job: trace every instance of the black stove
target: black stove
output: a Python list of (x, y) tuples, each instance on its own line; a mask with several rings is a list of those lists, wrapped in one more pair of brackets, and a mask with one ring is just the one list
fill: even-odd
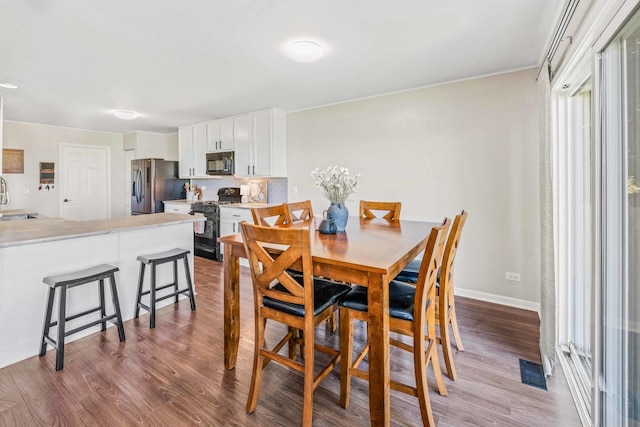
[(196, 202), (191, 205), (191, 214), (202, 213), (206, 219), (202, 233), (194, 233), (194, 249), (195, 255), (204, 257), (220, 261), (222, 260), (219, 243), (217, 241), (220, 231), (220, 226), (219, 222), (220, 218), (219, 210), (219, 206), (237, 203), (241, 203), (242, 198), (239, 187), (227, 187), (218, 189), (218, 201), (212, 201)]

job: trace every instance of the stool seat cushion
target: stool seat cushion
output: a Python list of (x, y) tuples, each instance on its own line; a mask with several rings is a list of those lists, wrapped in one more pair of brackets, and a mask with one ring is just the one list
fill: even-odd
[(45, 277), (42, 281), (51, 287), (57, 287), (65, 285), (69, 286), (73, 286), (95, 281), (107, 277), (114, 272), (119, 271), (119, 268), (108, 264), (102, 264), (100, 265), (81, 270)]
[(142, 262), (146, 264), (160, 264), (180, 259), (186, 256), (191, 251), (184, 249), (179, 248), (175, 248), (166, 251), (152, 254), (141, 255), (137, 257), (137, 260)]
[[(415, 286), (405, 283), (399, 282), (394, 280), (389, 283), (389, 314), (391, 317), (410, 321), (414, 321), (414, 316)], [(339, 305), (347, 308), (365, 312), (368, 312), (368, 292), (366, 287), (356, 286), (346, 295), (340, 300)]]
[[(337, 283), (329, 280), (314, 278), (314, 317), (330, 306), (336, 303), (340, 298), (351, 290), (350, 286)], [(272, 299), (265, 296), (263, 299), (264, 306), (300, 317), (304, 317), (304, 306)], [(279, 283), (274, 286), (274, 289), (285, 292), (288, 292), (284, 286)], [(294, 274), (292, 276), (298, 283), (303, 284), (303, 276)]]

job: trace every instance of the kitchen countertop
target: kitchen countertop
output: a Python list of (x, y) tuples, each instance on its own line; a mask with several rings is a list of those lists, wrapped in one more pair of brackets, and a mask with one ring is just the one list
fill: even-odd
[(87, 221), (76, 221), (57, 218), (38, 218), (14, 221), (0, 221), (0, 248), (76, 238), (149, 228), (182, 223), (189, 223), (203, 221), (205, 217), (170, 213), (153, 214)]
[(39, 214), (35, 211), (30, 209), (15, 209), (1, 210), (0, 208), (0, 217), (19, 216), (25, 216), (23, 215), (32, 216), (36, 216)]
[[(232, 208), (251, 209), (257, 207), (265, 207), (270, 206), (279, 205), (279, 203), (264, 203), (250, 202), (248, 203), (238, 203), (226, 204), (218, 205), (222, 208)], [(181, 199), (179, 200), (171, 200), (163, 201), (163, 203), (177, 203), (186, 204), (190, 205), (194, 203), (203, 203), (211, 201), (216, 201), (214, 200), (202, 200), (196, 201)]]

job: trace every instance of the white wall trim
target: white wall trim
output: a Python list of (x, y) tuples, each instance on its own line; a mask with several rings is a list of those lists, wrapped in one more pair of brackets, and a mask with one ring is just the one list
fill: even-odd
[(287, 114), (300, 112), (348, 103), (371, 99), (390, 95), (399, 94), (407, 92), (416, 91), (423, 89), (447, 85), (466, 81), (480, 79), (490, 77), (522, 71), (534, 68), (537, 66), (533, 65), (520, 68), (502, 71), (476, 76), (449, 81), (440, 82), (431, 84), (388, 92), (346, 100), (320, 105), (307, 107), (295, 110), (286, 111)]
[(459, 296), (483, 301), (518, 308), (536, 312), (540, 315), (540, 303), (494, 294), (478, 291), (460, 288), (461, 287), (455, 287), (454, 293)]
[(55, 125), (47, 124), (32, 122), (12, 120), (7, 119), (5, 122), (10, 122), (14, 123), (23, 124), (43, 126), (79, 131), (95, 132), (108, 134), (119, 135), (121, 136), (130, 132), (121, 133), (123, 132), (118, 132), (98, 130), (93, 129), (77, 128), (72, 127)]

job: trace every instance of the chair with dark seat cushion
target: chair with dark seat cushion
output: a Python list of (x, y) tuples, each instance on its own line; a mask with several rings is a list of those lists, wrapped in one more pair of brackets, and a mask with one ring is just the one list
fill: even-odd
[[(396, 339), (390, 338), (388, 343), (413, 354), (414, 363), (415, 387), (390, 379), (391, 388), (417, 397), (424, 425), (431, 426), (435, 424), (429, 397), (426, 372), (429, 364), (433, 364), (433, 369), (439, 393), (443, 396), (447, 394), (439, 364), (435, 327), (436, 320), (435, 309), (436, 276), (441, 263), (446, 233), (450, 225), (450, 220), (446, 218), (442, 225), (433, 228), (430, 233), (422, 262), (418, 281), (415, 285), (394, 281), (389, 282), (389, 331), (412, 337), (411, 345)], [(359, 369), (359, 365), (369, 351), (368, 341), (358, 356), (353, 360), (353, 319), (368, 321), (368, 288), (357, 286), (339, 301), (340, 311), (341, 385), (341, 405), (346, 409), (349, 404), (351, 375), (368, 381), (369, 373)]]
[[(454, 263), (463, 228), (469, 213), (463, 210), (454, 220), (449, 234), (443, 255), (442, 268), (438, 273), (437, 286), (438, 309), (436, 314), (439, 321), (440, 340), (442, 347), (448, 376), (454, 381), (457, 377), (451, 346), (451, 338), (449, 334), (449, 324), (453, 333), (456, 344), (457, 350), (464, 351), (460, 336), (455, 309), (454, 290)], [(416, 259), (412, 261), (393, 279), (405, 282), (412, 283), (417, 283), (420, 260)]]
[[(255, 327), (255, 346), (252, 379), (246, 409), (251, 414), (256, 408), (263, 370), (270, 361), (275, 361), (303, 374), (303, 426), (310, 426), (312, 422), (313, 402), (313, 392), (318, 385), (340, 361), (340, 351), (314, 342), (314, 330), (317, 325), (331, 317), (337, 308), (336, 302), (351, 289), (348, 286), (312, 276), (311, 238), (309, 228), (270, 227), (250, 224), (243, 221), (240, 225), (246, 254), (249, 260), (254, 293)], [(265, 340), (266, 319), (286, 324), (289, 328), (283, 338), (272, 348), (266, 347)], [(295, 359), (295, 352), (288, 351), (290, 358), (278, 352), (287, 344), (291, 346), (297, 330), (304, 332), (303, 360)], [(330, 360), (316, 376), (314, 372), (315, 349), (330, 355)], [(296, 271), (287, 270), (295, 265)]]

